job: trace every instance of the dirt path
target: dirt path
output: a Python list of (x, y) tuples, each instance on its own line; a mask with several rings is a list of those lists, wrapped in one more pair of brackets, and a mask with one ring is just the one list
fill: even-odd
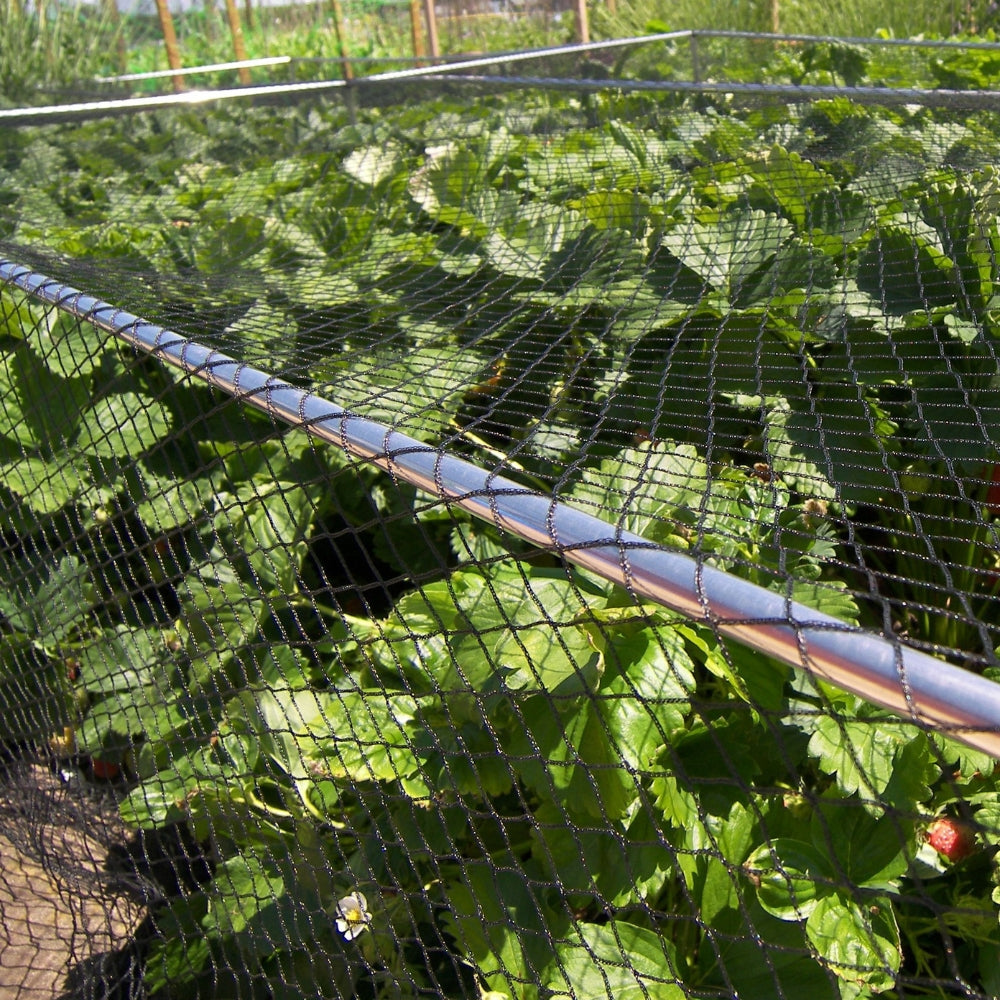
[(125, 839), (111, 799), (83, 791), (79, 783), (64, 781), (43, 765), (15, 764), (0, 780), (0, 996), (5, 1000), (51, 1000), (75, 995), (67, 986), (67, 974), (81, 963), (122, 946), (143, 916), (142, 906), (108, 891), (104, 866), (109, 846)]

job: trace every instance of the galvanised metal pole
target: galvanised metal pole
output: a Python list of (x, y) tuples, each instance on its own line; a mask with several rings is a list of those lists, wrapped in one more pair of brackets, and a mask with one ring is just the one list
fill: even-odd
[(357, 416), (323, 398), (9, 260), (0, 260), (0, 280), (103, 330), (243, 402), (375, 465), (425, 492), (626, 588), (636, 598), (648, 599), (712, 627), (727, 636), (895, 712), (922, 727), (938, 731), (1000, 758), (1000, 685), (895, 641), (862, 630), (684, 555), (646, 541), (642, 537), (371, 420)]

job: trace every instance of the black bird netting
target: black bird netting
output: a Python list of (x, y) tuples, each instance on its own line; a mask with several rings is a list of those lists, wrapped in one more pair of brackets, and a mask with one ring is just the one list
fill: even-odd
[[(153, 105), (0, 114), (0, 728), (7, 756), (0, 800), (0, 989), (20, 998), (454, 998), (669, 1000), (712, 998), (996, 997), (1000, 992), (1000, 685), (1000, 375), (1000, 96), (984, 90), (996, 46), (893, 57), (889, 46), (702, 36), (693, 74), (686, 39), (603, 47), (299, 92), (263, 88), (264, 103), (183, 95)], [(718, 80), (746, 44), (759, 69)]]

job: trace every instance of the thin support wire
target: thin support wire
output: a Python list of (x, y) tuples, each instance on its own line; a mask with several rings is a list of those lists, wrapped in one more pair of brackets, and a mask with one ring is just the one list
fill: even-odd
[(0, 125), (40, 124), (119, 114), (177, 106), (202, 104), (237, 99), (282, 97), (361, 86), (381, 85), (429, 76), (433, 78), (452, 69), (482, 69), (553, 56), (610, 50), (640, 43), (652, 43), (689, 37), (690, 31), (677, 31), (635, 38), (569, 45), (491, 55), (442, 65), (414, 67), (346, 80), (340, 78), (315, 81), (235, 87), (211, 90), (197, 90), (122, 99), (111, 99), (31, 107), (0, 109)]
[[(716, 38), (821, 44), (842, 44), (964, 50), (969, 49), (1000, 50), (999, 42), (942, 40), (846, 38), (701, 29), (687, 29), (641, 36), (491, 54), (476, 58), (431, 60), (431, 64), (353, 78), (257, 85), (31, 107), (0, 109), (0, 125), (37, 124), (127, 113), (158, 108), (242, 99), (266, 99), (353, 87), (372, 86), (415, 79), (438, 80), (445, 73), (451, 81), (499, 86), (530, 86), (600, 90), (683, 92), (806, 98), (848, 97), (861, 102), (921, 103), (931, 105), (994, 107), (1000, 105), (1000, 91), (963, 91), (923, 88), (808, 86), (700, 80), (698, 39)], [(563, 79), (554, 78), (468, 75), (469, 70), (492, 69), (552, 57), (585, 54), (681, 40), (689, 41), (693, 66), (693, 81), (655, 81)], [(317, 61), (303, 58), (285, 56), (106, 78), (98, 82), (114, 82), (228, 70), (233, 68)], [(351, 62), (374, 62), (378, 60), (347, 60)], [(329, 59), (340, 64), (344, 59)]]
[(940, 731), (1000, 758), (1000, 685), (893, 640), (863, 631), (783, 596), (651, 542), (580, 510), (366, 418), (360, 417), (325, 399), (14, 262), (0, 258), (0, 283), (7, 283), (90, 324), (293, 427), (301, 429), (472, 515), (627, 589), (635, 599), (647, 599), (716, 629), (722, 634), (886, 708), (926, 729)]

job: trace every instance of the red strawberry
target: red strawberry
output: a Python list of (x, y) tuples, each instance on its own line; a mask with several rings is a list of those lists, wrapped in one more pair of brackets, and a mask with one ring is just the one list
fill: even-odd
[(115, 762), (106, 760), (99, 758), (92, 758), (91, 763), (93, 777), (98, 780), (107, 781), (113, 781), (120, 775), (120, 765)]
[(977, 847), (974, 831), (966, 822), (949, 817), (943, 817), (932, 823), (927, 832), (927, 840), (934, 849), (950, 861), (955, 862), (961, 861), (975, 852)]

